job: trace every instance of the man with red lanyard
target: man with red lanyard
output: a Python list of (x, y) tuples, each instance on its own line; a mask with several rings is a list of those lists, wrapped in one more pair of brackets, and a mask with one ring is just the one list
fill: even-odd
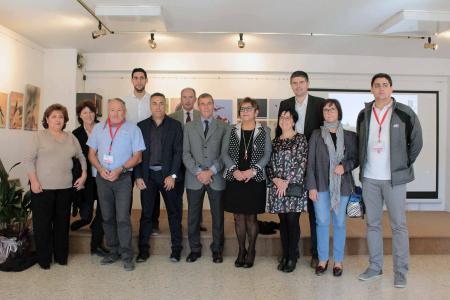
[(105, 236), (107, 245), (111, 251), (109, 255), (105, 256), (101, 261), (102, 265), (112, 264), (120, 258), (123, 260), (125, 270), (130, 271), (134, 270), (132, 243), (132, 230), (129, 211), (132, 185), (131, 173), (134, 167), (142, 161), (142, 152), (145, 148), (142, 133), (136, 125), (125, 120), (126, 111), (125, 102), (118, 98), (108, 100), (108, 120), (96, 124), (86, 144), (90, 147), (88, 158), (98, 174), (96, 179), (99, 201), (102, 212)]
[(357, 130), (359, 145), (360, 175), (363, 191), (363, 197), (366, 208), (367, 218), (367, 240), (369, 252), (369, 266), (358, 278), (362, 281), (368, 281), (382, 276), (383, 260), (383, 245), (382, 226), (383, 204), (386, 204), (392, 230), (392, 244), (394, 279), (394, 286), (400, 288), (405, 287), (407, 282), (406, 275), (409, 268), (409, 240), (405, 214), (406, 202), (406, 184), (414, 180), (413, 164), (418, 156), (422, 148), (422, 133), (419, 119), (413, 110), (406, 105), (395, 101), (391, 96), (393, 91), (391, 78), (388, 74), (380, 73), (373, 76), (371, 83), (371, 91), (375, 98), (372, 102), (366, 103), (366, 107), (359, 113), (357, 121)]

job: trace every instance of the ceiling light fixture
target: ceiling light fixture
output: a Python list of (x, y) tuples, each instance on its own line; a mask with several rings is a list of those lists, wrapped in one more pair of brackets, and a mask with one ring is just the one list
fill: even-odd
[(243, 33), (239, 33), (239, 36), (238, 47), (242, 49), (243, 48), (245, 47), (245, 43), (243, 39)]
[(98, 38), (106, 35), (107, 33), (106, 28), (105, 30), (102, 26), (102, 24), (100, 21), (98, 25), (98, 30), (96, 30), (92, 32), (92, 37), (93, 39), (97, 39)]
[(429, 38), (428, 36), (427, 41), (424, 45), (424, 49), (426, 49), (437, 50), (438, 48), (438, 44), (434, 43), (433, 44), (430, 36)]
[(148, 41), (148, 43), (151, 49), (155, 49), (157, 46), (157, 45), (154, 38), (154, 33), (151, 33), (150, 38)]

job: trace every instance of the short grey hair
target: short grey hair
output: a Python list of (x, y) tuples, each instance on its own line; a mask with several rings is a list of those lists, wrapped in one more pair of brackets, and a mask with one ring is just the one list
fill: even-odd
[(125, 101), (120, 98), (112, 98), (108, 100), (108, 106), (111, 102), (115, 101), (121, 103), (124, 109), (126, 109), (126, 105)]

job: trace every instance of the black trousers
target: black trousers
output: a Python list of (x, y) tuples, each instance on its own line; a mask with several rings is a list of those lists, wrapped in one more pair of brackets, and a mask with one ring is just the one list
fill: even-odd
[(310, 228), (311, 236), (311, 246), (310, 250), (312, 256), (318, 258), (317, 243), (316, 224), (316, 220), (313, 202), (312, 200), (308, 198), (307, 203), (307, 207), (308, 211)]
[(182, 218), (181, 211), (182, 203), (179, 199), (176, 187), (178, 183), (176, 183), (174, 188), (168, 192), (164, 188), (164, 178), (161, 171), (155, 171), (149, 170), (149, 180), (145, 182), (147, 188), (141, 191), (141, 205), (142, 209), (141, 214), (139, 234), (139, 249), (143, 252), (148, 252), (149, 246), (149, 239), (152, 232), (153, 225), (152, 218), (156, 199), (159, 198), (159, 192), (162, 196), (167, 210), (171, 238), (172, 250), (177, 251), (181, 251), (182, 247), (182, 235), (181, 222)]
[(69, 232), (70, 210), (73, 188), (67, 189), (45, 190), (39, 194), (31, 193), (32, 217), (34, 235), (37, 253), (38, 263), (42, 266), (47, 266), (51, 264), (53, 255), (55, 262), (62, 264), (67, 264), (69, 243)]
[(287, 213), (280, 213), (278, 214), (280, 221), (280, 236), (282, 244), (283, 257), (294, 260), (297, 260), (298, 252), (298, 245), (300, 237), (300, 227), (299, 223), (300, 213), (294, 212)]

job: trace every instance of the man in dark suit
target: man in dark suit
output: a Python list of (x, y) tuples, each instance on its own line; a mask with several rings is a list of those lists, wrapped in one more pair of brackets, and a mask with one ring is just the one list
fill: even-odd
[(152, 232), (152, 218), (155, 201), (161, 191), (167, 211), (171, 235), (172, 251), (170, 258), (171, 261), (176, 262), (180, 261), (182, 246), (182, 233), (181, 229), (182, 211), (181, 209), (182, 205), (177, 193), (176, 186), (183, 176), (180, 172), (180, 168), (182, 159), (182, 128), (179, 122), (165, 115), (165, 105), (166, 99), (164, 95), (160, 93), (154, 93), (150, 99), (150, 107), (152, 116), (138, 123), (143, 135), (146, 148), (142, 156), (142, 161), (136, 168), (136, 183), (141, 192), (141, 203), (142, 209), (140, 222), (139, 239), (139, 253), (135, 262), (145, 262), (149, 256), (149, 239)]
[[(323, 115), (321, 109), (324, 102), (323, 98), (316, 97), (308, 94), (309, 84), (309, 78), (306, 72), (302, 71), (296, 71), (291, 74), (290, 80), (290, 84), (295, 96), (285, 100), (280, 103), (278, 118), (281, 114), (281, 112), (287, 109), (295, 109), (299, 116), (298, 120), (295, 126), (297, 132), (305, 135), (308, 141), (313, 131), (319, 128), (323, 123)], [(318, 261), (317, 245), (316, 226), (316, 221), (312, 199), (308, 199), (308, 209), (311, 235), (311, 253), (312, 257), (311, 262), (311, 267), (316, 268)], [(277, 128), (277, 131), (282, 129)]]
[(222, 201), (222, 195), (225, 188), (225, 182), (222, 176), (223, 163), (221, 159), (221, 154), (225, 149), (227, 143), (226, 139), (229, 132), (229, 126), (225, 123), (213, 118), (214, 106), (214, 100), (210, 94), (206, 93), (199, 96), (198, 101), (198, 105), (201, 116), (200, 120), (190, 122), (184, 126), (183, 151), (183, 161), (186, 168), (185, 180), (188, 202), (188, 236), (191, 252), (186, 259), (187, 262), (194, 262), (201, 256), (200, 229), (199, 227), (202, 209), (203, 197), (206, 191), (208, 194), (212, 219), (212, 229), (213, 241), (211, 245), (213, 263), (222, 263), (223, 259), (222, 255), (224, 239), (224, 213)]

